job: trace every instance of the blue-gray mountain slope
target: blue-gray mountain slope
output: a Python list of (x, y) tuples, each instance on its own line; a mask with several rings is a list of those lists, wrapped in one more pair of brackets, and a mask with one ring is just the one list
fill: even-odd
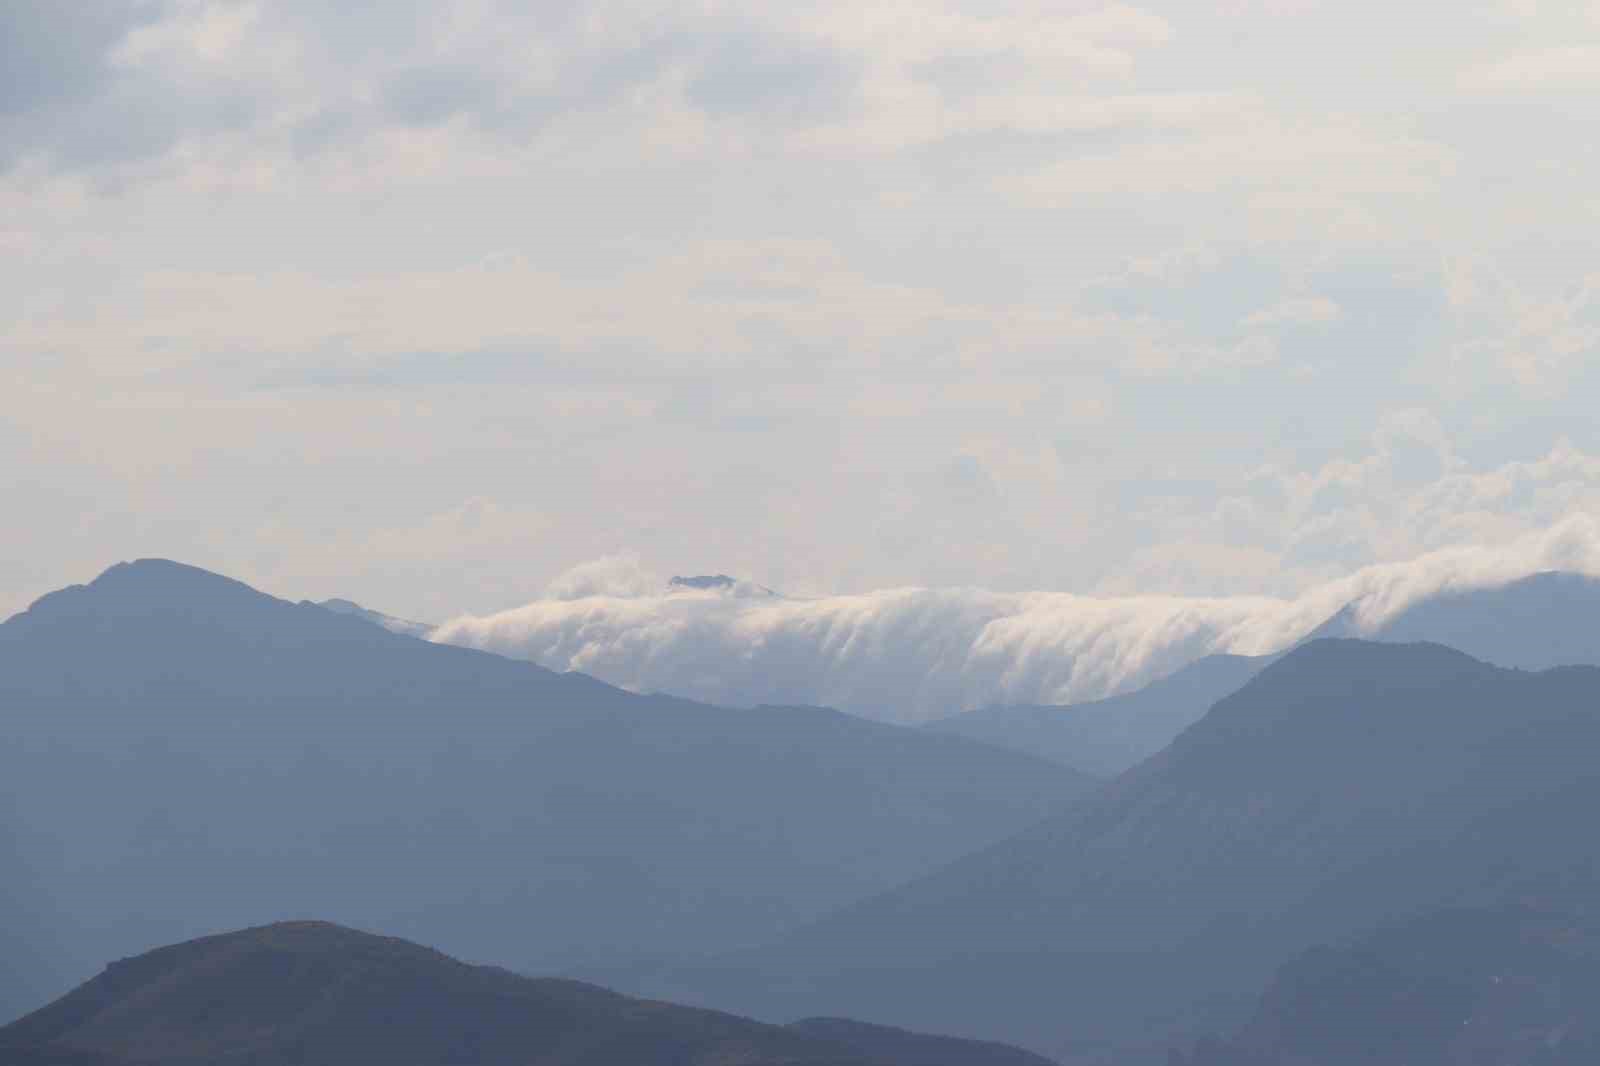
[(924, 729), (960, 736), (1047, 758), (1079, 771), (1112, 778), (1161, 750), (1178, 734), (1201, 717), (1218, 700), (1236, 690), (1273, 659), (1267, 656), (1210, 655), (1133, 692), (1073, 705), (1004, 705), (973, 710), (929, 723)]
[[(0, 1030), (0, 1061), (9, 1066), (606, 1066), (935, 1066), (1051, 1066), (1047, 1061), (1018, 1050), (847, 1025), (843, 1033), (766, 1025), (726, 1014), (628, 998), (575, 980), (522, 978), (502, 969), (472, 966), (412, 943), (319, 922), (296, 921), (213, 936), (120, 960), (66, 996)], [(877, 1037), (869, 1052), (846, 1038), (864, 1030)]]
[(733, 955), (661, 988), (678, 996), (752, 1013), (800, 1010), (1014, 1041), (1095, 1062), (1160, 1061), (1174, 1041), (1241, 1024), (1275, 966), (1295, 952), (1396, 916), (1434, 907), (1535, 901), (1576, 913), (1592, 912), (1600, 895), (1600, 838), (1592, 830), (1593, 811), (1600, 808), (1600, 670), (1580, 666), (1533, 674), (1496, 668), (1444, 647), (1324, 640), (1300, 647), (1269, 666), (1160, 753), (1054, 819), (893, 891), (843, 911), (759, 951)]
[(11, 1016), (89, 974), (101, 959), (214, 931), (309, 913), (423, 939), (465, 956), (536, 972), (608, 972), (637, 962), (752, 944), (1021, 829), (1080, 795), (1086, 780), (1053, 764), (974, 743), (810, 709), (731, 710), (621, 691), (582, 675), (563, 675), (489, 654), (427, 643), (309, 604), (280, 601), (225, 578), (167, 561), (116, 565), (92, 583), (55, 592), (0, 626), (0, 753), (1, 939), (24, 947), (1, 968), (0, 1012)]

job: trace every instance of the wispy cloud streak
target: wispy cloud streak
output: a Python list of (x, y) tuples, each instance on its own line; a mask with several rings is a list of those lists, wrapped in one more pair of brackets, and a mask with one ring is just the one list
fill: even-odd
[(1371, 632), (1412, 604), (1447, 591), (1492, 586), (1550, 568), (1600, 575), (1600, 521), (1578, 514), (1546, 530), (1500, 546), (1452, 548), (1398, 563), (1368, 567), (1290, 598), (1093, 597), (1051, 592), (1003, 593), (974, 588), (903, 588), (811, 599), (773, 597), (750, 585), (711, 591), (667, 588), (631, 556), (593, 562), (553, 586), (551, 597), (487, 617), (462, 617), (438, 628), (433, 639), (528, 659), (554, 669), (583, 671), (635, 690), (669, 692), (733, 706), (775, 702), (819, 703), (894, 721), (915, 722), (994, 702), (1067, 703), (1129, 689), (1211, 652), (1267, 653), (1294, 643), (1348, 605), (1358, 632)]

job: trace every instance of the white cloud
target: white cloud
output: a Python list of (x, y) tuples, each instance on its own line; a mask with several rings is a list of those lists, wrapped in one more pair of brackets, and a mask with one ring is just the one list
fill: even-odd
[(432, 639), (527, 658), (554, 669), (583, 671), (636, 690), (661, 690), (732, 705), (772, 702), (822, 703), (896, 721), (918, 721), (993, 702), (1073, 702), (1127, 689), (1210, 652), (1264, 653), (1286, 647), (1349, 604), (1359, 625), (1369, 631), (1411, 604), (1444, 591), (1493, 585), (1548, 568), (1600, 575), (1600, 521), (1583, 514), (1497, 546), (1446, 548), (1408, 561), (1368, 567), (1290, 598), (1093, 597), (1043, 592), (1005, 594), (970, 588), (906, 588), (816, 599), (755, 599), (714, 592), (688, 594), (641, 587), (633, 560), (622, 563), (628, 579), (618, 588), (609, 577), (619, 569), (618, 560), (602, 560), (557, 583), (554, 597), (490, 616), (457, 619), (439, 628)]
[[(0, 334), (0, 417), (27, 446), (0, 454), (0, 488), (45, 517), (7, 527), (0, 597), (9, 608), (130, 554), (177, 555), (312, 596), (348, 595), (414, 618), (528, 601), (572, 561), (633, 547), (801, 591), (916, 586), (1290, 595), (1348, 570), (1474, 539), (1503, 542), (1592, 499), (1587, 473), (1558, 463), (1511, 476), (1510, 460), (1545, 455), (1563, 433), (1591, 454), (1600, 202), (1593, 189), (1592, 97), (1463, 91), (1462, 70), (1514, 47), (1534, 57), (1594, 41), (1577, 4), (1530, 4), (1511, 41), (1503, 16), (1467, 7), (1271, 0), (1223, 4), (924, 0), (786, 5), (583, 3), (140, 0), (137, 4), (0, 4)], [(1430, 437), (1379, 425), (1390, 409), (1430, 411), (1440, 424)]]

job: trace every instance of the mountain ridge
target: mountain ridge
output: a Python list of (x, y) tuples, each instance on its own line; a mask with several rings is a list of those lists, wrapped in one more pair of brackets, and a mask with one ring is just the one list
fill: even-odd
[[(914, 1028), (939, 1020), (949, 1032), (1007, 1038), (1112, 1062), (1158, 1061), (1171, 1042), (1139, 1049), (1140, 1040), (1173, 1038), (1240, 1021), (1273, 967), (1296, 950), (1411, 908), (1522, 899), (1583, 911), (1600, 885), (1600, 846), (1583, 834), (1583, 813), (1599, 802), (1600, 668), (1569, 667), (1531, 673), (1490, 666), (1444, 646), (1326, 640), (1304, 645), (1263, 670), (1159, 753), (1060, 814), (882, 895), (851, 905), (768, 946), (680, 976), (672, 994), (760, 1015), (775, 1002)], [(1009, 989), (1003, 1000), (982, 997), (992, 986)]]
[(362, 619), (262, 594), (239, 582), (167, 560), (113, 566), (93, 582), (46, 596), (0, 626), (0, 703), (9, 715), (0, 773), (12, 786), (0, 811), (0, 842), (33, 877), (7, 885), (16, 905), (0, 918), (0, 934), (38, 955), (0, 994), (0, 1013), (74, 981), (101, 955), (308, 910), (546, 972), (607, 973), (750, 943), (1025, 826), (1079, 795), (1091, 783), (1040, 759), (846, 716), (735, 710), (622, 691), (585, 676), (395, 634)]
[(671, 1062), (683, 1066), (934, 1066), (917, 1049), (964, 1055), (963, 1066), (1049, 1066), (1048, 1060), (1009, 1047), (984, 1048), (920, 1034), (871, 1032), (879, 1040), (870, 1053), (861, 1049), (858, 1029), (848, 1029), (855, 1042), (806, 1027), (777, 1027), (711, 1011), (638, 1000), (578, 981), (519, 976), (498, 968), (469, 965), (430, 948), (321, 921), (296, 920), (204, 937), (112, 962), (102, 973), (56, 1001), (0, 1029), (0, 1050), (9, 1066), (73, 1063), (286, 1066), (319, 1061), (351, 1066), (385, 1066), (401, 1060), (414, 1066), (610, 1066), (627, 1061)]
[(1237, 689), (1275, 657), (1219, 654), (1204, 657), (1139, 689), (1097, 700), (1065, 705), (1000, 705), (963, 712), (922, 725), (926, 731), (953, 734), (1044, 757), (1084, 772), (1111, 778), (1161, 750), (1175, 735), (1201, 717), (1217, 700)]

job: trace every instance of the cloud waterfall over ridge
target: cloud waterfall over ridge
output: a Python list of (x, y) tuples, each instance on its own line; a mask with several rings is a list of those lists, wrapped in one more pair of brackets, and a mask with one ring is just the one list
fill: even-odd
[(808, 599), (783, 597), (746, 583), (717, 589), (673, 588), (647, 575), (634, 557), (612, 557), (583, 565), (552, 584), (551, 597), (489, 616), (459, 618), (437, 628), (431, 639), (527, 659), (553, 669), (581, 671), (634, 690), (665, 692), (720, 704), (799, 703), (827, 705), (886, 720), (915, 723), (979, 706), (1001, 703), (1070, 703), (1128, 690), (1212, 652), (1263, 654), (1291, 645), (1348, 605), (1356, 632), (1370, 632), (1416, 602), (1447, 591), (1493, 586), (1548, 569), (1600, 575), (1600, 520), (1577, 514), (1543, 531), (1497, 546), (1451, 547), (1402, 562), (1371, 566), (1290, 597), (1091, 596), (1049, 592), (1000, 593), (976, 588), (900, 588)]

